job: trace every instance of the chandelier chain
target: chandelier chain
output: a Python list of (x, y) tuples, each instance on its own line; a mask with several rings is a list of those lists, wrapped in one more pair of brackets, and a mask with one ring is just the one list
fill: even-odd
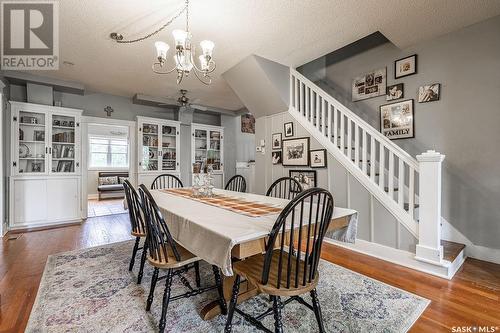
[(190, 33), (189, 32), (189, 0), (187, 0), (185, 1), (186, 5), (185, 4), (186, 11), (186, 32)]
[[(158, 29), (142, 37), (136, 39), (128, 40), (116, 40), (117, 43), (121, 43), (128, 44), (142, 41), (147, 39), (157, 34), (163, 30), (169, 25), (176, 19), (186, 11), (187, 18), (188, 16), (188, 0), (186, 0), (186, 5), (173, 17)], [(187, 26), (188, 28), (188, 24), (187, 22)]]

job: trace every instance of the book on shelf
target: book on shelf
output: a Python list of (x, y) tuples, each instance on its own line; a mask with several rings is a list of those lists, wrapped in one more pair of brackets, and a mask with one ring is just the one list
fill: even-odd
[(53, 136), (52, 141), (55, 143), (74, 143), (75, 141), (75, 135), (74, 131), (68, 131), (64, 132), (58, 133), (53, 134)]

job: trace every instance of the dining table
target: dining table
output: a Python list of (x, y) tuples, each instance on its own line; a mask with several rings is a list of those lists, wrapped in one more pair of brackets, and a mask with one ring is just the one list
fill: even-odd
[[(151, 190), (152, 195), (162, 213), (174, 240), (186, 249), (201, 259), (220, 268), (222, 272), (224, 298), (229, 301), (234, 280), (232, 265), (233, 260), (241, 260), (265, 252), (267, 238), (279, 214), (290, 201), (285, 199), (271, 197), (250, 193), (245, 193), (214, 189), (212, 197), (205, 197), (193, 196), (192, 188), (180, 188), (178, 189), (167, 189)], [(353, 209), (334, 207), (332, 218), (327, 231), (327, 237), (344, 242), (354, 242), (356, 237), (358, 212)], [(238, 297), (238, 303), (256, 296), (258, 292), (256, 288), (245, 280), (240, 286), (240, 293)], [(216, 300), (203, 307), (200, 316), (207, 321), (220, 313), (220, 309)], [(286, 229), (286, 233), (298, 231)]]

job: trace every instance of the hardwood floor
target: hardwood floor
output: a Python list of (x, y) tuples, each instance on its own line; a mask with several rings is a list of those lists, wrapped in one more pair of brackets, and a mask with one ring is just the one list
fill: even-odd
[[(500, 332), (500, 272), (500, 266), (472, 259), (467, 260), (453, 280), (448, 281), (396, 265), (326, 243), (321, 256), (325, 259), (365, 275), (424, 297), (433, 301), (412, 328), (410, 332), (451, 332), (453, 326), (492, 326), (496, 331), (483, 331), (488, 333)], [(131, 239), (129, 222), (127, 214), (107, 216), (90, 218), (84, 223), (79, 225), (5, 236), (1, 244), (0, 271), (0, 332), (24, 332), (48, 255), (61, 252)]]

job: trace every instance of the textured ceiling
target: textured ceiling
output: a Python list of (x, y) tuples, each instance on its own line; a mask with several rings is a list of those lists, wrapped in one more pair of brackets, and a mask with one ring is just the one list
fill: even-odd
[[(349, 0), (191, 0), (191, 30), (195, 44), (204, 39), (212, 39), (216, 45), (214, 55), (218, 65), (212, 86), (204, 86), (193, 77), (184, 80), (181, 87), (189, 90), (192, 98), (200, 99), (199, 103), (229, 109), (240, 109), (242, 104), (220, 75), (250, 54), (255, 54), (288, 65), (296, 67), (376, 31), (380, 31), (397, 46), (402, 48), (500, 14), (500, 1), (488, 0), (378, 0), (355, 1)], [(183, 6), (183, 0), (62, 0), (60, 4), (60, 55), (62, 60), (72, 62), (75, 66), (60, 65), (60, 71), (37, 73), (68, 80), (80, 81), (90, 90), (126, 96), (141, 93), (156, 96), (175, 96), (179, 88), (175, 82), (175, 75), (160, 76), (152, 73), (150, 67), (154, 57), (154, 40), (161, 39), (172, 45), (171, 30), (184, 27), (184, 18), (179, 18), (157, 37), (132, 45), (116, 44), (108, 38), (110, 32), (117, 31), (130, 39), (153, 30), (162, 24)]]

